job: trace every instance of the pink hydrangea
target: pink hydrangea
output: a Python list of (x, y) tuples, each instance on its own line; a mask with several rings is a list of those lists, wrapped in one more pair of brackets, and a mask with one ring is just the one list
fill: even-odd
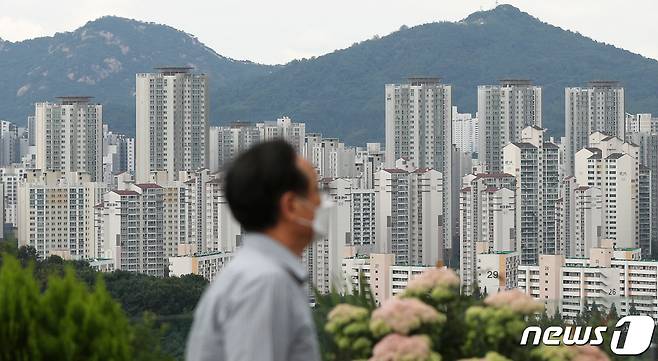
[(393, 361), (412, 360), (423, 361), (432, 359), (432, 352), (430, 346), (430, 340), (425, 336), (404, 336), (397, 334), (390, 334), (377, 343), (373, 350), (373, 355), (368, 361)]
[(385, 302), (382, 306), (374, 311), (371, 318), (370, 327), (374, 334), (379, 335), (394, 332), (405, 335), (418, 328), (423, 324), (445, 322), (445, 316), (437, 311), (432, 307), (416, 299), (411, 298), (405, 299), (395, 297)]
[(415, 278), (409, 281), (407, 288), (407, 290), (424, 292), (439, 287), (451, 287), (460, 285), (460, 280), (456, 273), (450, 269), (446, 268), (432, 268), (432, 269), (425, 271)]
[(499, 292), (488, 296), (484, 302), (487, 305), (498, 308), (508, 308), (515, 312), (527, 315), (542, 311), (544, 307), (542, 304), (536, 301), (530, 296), (517, 289), (512, 289)]
[(574, 347), (575, 353), (571, 361), (610, 361), (609, 357), (599, 348), (595, 346), (587, 345), (585, 346), (578, 346)]

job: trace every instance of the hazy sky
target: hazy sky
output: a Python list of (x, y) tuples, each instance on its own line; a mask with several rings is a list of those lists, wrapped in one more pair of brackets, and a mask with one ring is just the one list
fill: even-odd
[[(268, 0), (251, 1), (247, 0), (56, 0), (0, 0), (0, 38), (16, 41), (73, 30), (88, 21), (104, 15), (114, 15), (167, 24), (195, 35), (204, 43), (223, 55), (237, 59), (246, 59), (268, 64), (281, 63), (297, 58), (321, 55), (376, 35), (385, 35), (404, 25), (410, 26), (442, 20), (456, 21), (475, 11), (494, 7), (497, 2), (490, 0)], [(544, 21), (658, 60), (658, 0), (519, 0), (499, 2), (514, 5)]]

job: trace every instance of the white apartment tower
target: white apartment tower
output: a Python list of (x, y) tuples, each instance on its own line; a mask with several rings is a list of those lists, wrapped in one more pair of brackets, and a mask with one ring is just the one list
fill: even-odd
[(537, 264), (539, 254), (554, 254), (558, 250), (555, 219), (555, 208), (559, 195), (559, 147), (551, 142), (544, 141), (544, 130), (535, 126), (530, 126), (523, 129), (520, 142), (511, 143), (503, 148), (504, 172), (513, 175), (516, 179), (516, 223), (517, 241), (520, 245), (521, 260), (522, 264)]
[(569, 176), (563, 179), (561, 187), (561, 196), (556, 205), (556, 213), (555, 217), (559, 249), (555, 253), (570, 257), (589, 257), (591, 248), (599, 247), (603, 234), (603, 195), (600, 188), (588, 186), (582, 186), (577, 184), (576, 178)]
[(588, 137), (590, 146), (577, 152), (575, 158), (575, 177), (578, 184), (601, 189), (603, 197), (603, 238), (615, 241), (617, 247), (639, 247), (639, 192), (640, 172), (638, 159), (639, 155), (639, 147), (612, 136), (608, 136), (600, 132), (595, 132)]
[(208, 151), (209, 135), (209, 118), (208, 77), (204, 74), (192, 73), (190, 67), (162, 67), (155, 73), (141, 73), (136, 75), (136, 180), (140, 182), (148, 181), (151, 171), (167, 171), (171, 179), (175, 179), (179, 171), (194, 170), (208, 167), (209, 157)]
[(40, 259), (44, 259), (52, 255), (57, 255), (65, 259), (74, 259), (79, 260), (95, 258), (99, 253), (96, 240), (95, 206), (102, 201), (102, 196), (106, 189), (101, 182), (91, 182), (91, 176), (85, 173), (69, 172), (43, 172), (39, 170), (28, 171), (27, 178), (18, 185), (17, 198), (18, 246), (34, 246)]
[(213, 172), (217, 172), (224, 169), (229, 163), (233, 159), (240, 153), (260, 141), (260, 130), (253, 124), (246, 122), (234, 122), (228, 125), (213, 127), (210, 128), (209, 142), (209, 169)]
[(453, 105), (452, 110), (452, 134), (453, 144), (455, 144), (459, 150), (470, 155), (475, 152), (477, 154), (479, 147), (479, 122), (477, 116), (474, 118), (470, 113), (459, 113), (457, 107)]
[(102, 181), (103, 171), (103, 154), (102, 105), (90, 103), (91, 97), (85, 96), (68, 96), (57, 98), (61, 101), (57, 103), (42, 102), (35, 105), (35, 120), (36, 168), (46, 171), (85, 172), (90, 175), (92, 181)]
[(331, 210), (328, 234), (325, 238), (316, 241), (306, 249), (304, 260), (307, 264), (309, 271), (309, 280), (321, 293), (327, 293), (333, 288), (338, 289), (343, 278), (341, 264), (345, 248), (350, 244), (350, 222), (351, 194), (352, 186), (351, 181), (346, 179), (337, 179), (331, 180), (327, 179), (321, 183), (321, 188), (328, 193), (335, 205)]
[(103, 257), (114, 259), (116, 269), (162, 277), (166, 267), (165, 248), (163, 220), (164, 207), (163, 198), (163, 188), (152, 183), (130, 185), (124, 190), (114, 190), (105, 194), (103, 198), (103, 202), (97, 209), (96, 219), (100, 222), (103, 253)]
[(375, 237), (379, 251), (383, 253), (392, 253), (396, 255), (396, 262), (400, 264), (435, 264), (444, 259), (444, 216), (442, 204), (443, 178), (440, 172), (426, 168), (416, 168), (403, 159), (399, 159), (395, 168), (387, 168), (375, 173)]
[(308, 134), (305, 138), (304, 153), (305, 157), (313, 164), (320, 179), (325, 178), (335, 178), (354, 177), (356, 174), (356, 153), (354, 148), (347, 147), (336, 138), (323, 138), (317, 134)]
[(587, 147), (590, 134), (598, 131), (625, 140), (625, 129), (624, 90), (617, 81), (591, 81), (587, 87), (573, 87), (565, 88), (565, 122), (566, 150), (566, 162), (565, 167), (566, 175), (574, 175), (575, 155), (581, 149)]
[(514, 142), (521, 142), (521, 131), (529, 126), (542, 127), (542, 88), (534, 85), (528, 80), (502, 79), (499, 85), (484, 85), (478, 86), (478, 105), (479, 139), (478, 154), (481, 167), (483, 172), (497, 173), (503, 171), (503, 158), (502, 150), (508, 144)]
[(515, 177), (509, 174), (501, 173), (482, 173), (468, 175), (463, 178), (464, 187), (460, 190), (460, 205), (459, 209), (460, 223), (460, 277), (464, 288), (470, 291), (470, 287), (477, 278), (477, 254), (514, 251), (518, 248), (516, 231), (515, 200)]
[[(455, 191), (452, 185), (452, 119), (452, 89), (450, 85), (441, 84), (438, 78), (410, 78), (406, 84), (386, 84), (385, 89), (385, 101), (386, 167), (393, 168), (397, 159), (406, 158), (420, 168), (430, 168), (441, 174), (442, 188), (442, 216), (440, 226), (443, 230), (441, 249), (452, 249), (453, 219), (449, 215), (453, 209), (451, 192)], [(449, 254), (441, 252), (445, 259), (449, 258)]]
[(223, 183), (220, 176), (216, 176), (205, 184), (206, 204), (206, 251), (211, 252), (234, 252), (241, 245), (242, 229), (237, 220), (233, 217), (224, 193)]
[[(639, 145), (639, 158), (641, 173), (648, 173), (650, 187), (648, 192), (649, 198), (641, 197), (640, 212), (647, 212), (646, 204), (649, 203), (650, 231), (641, 230), (647, 226), (641, 226), (640, 236), (645, 237), (650, 232), (650, 243), (648, 248), (645, 239), (641, 239), (642, 255), (654, 255), (658, 249), (658, 128), (658, 118), (651, 118), (651, 122), (649, 126), (647, 117), (641, 117), (638, 113), (637, 118), (646, 120), (641, 122), (631, 131), (627, 131), (626, 136), (627, 141)], [(641, 193), (643, 196), (646, 192), (641, 189)], [(645, 175), (642, 180), (647, 180)], [(643, 172), (642, 167), (646, 167)], [(629, 124), (627, 121), (627, 130)]]
[(298, 123), (294, 122), (288, 117), (283, 117), (273, 121), (267, 121), (255, 124), (260, 132), (260, 141), (267, 141), (275, 139), (283, 139), (290, 143), (295, 149), (298, 154), (303, 154), (305, 137), (305, 123)]

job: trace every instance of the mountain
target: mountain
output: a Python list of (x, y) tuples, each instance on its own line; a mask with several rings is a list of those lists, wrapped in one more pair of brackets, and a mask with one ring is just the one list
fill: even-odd
[(167, 26), (108, 16), (89, 22), (73, 32), (59, 33), (51, 37), (45, 37), (13, 43), (0, 41), (0, 119), (9, 119), (21, 124), (25, 123), (26, 116), (34, 113), (34, 101), (52, 101), (58, 95), (90, 95), (104, 105), (104, 118), (111, 128), (130, 133), (134, 132), (135, 86), (135, 73), (152, 71), (155, 66), (172, 65), (189, 65), (209, 74), (210, 83), (219, 86), (266, 74), (275, 68), (246, 61), (238, 61), (221, 56), (191, 35)]
[(89, 23), (73, 32), (16, 43), (0, 42), (0, 118), (20, 121), (33, 112), (33, 102), (64, 94), (91, 94), (104, 104), (105, 118), (112, 128), (131, 133), (134, 127), (134, 75), (160, 65), (191, 65), (210, 75), (211, 119), (216, 123), (237, 120), (263, 120), (285, 115), (307, 123), (307, 130), (321, 132), (327, 136), (337, 136), (351, 144), (384, 140), (384, 84), (405, 81), (408, 76), (419, 75), (440, 76), (445, 83), (453, 84), (453, 103), (462, 111), (475, 112), (477, 107), (476, 87), (481, 84), (496, 84), (500, 78), (528, 78), (543, 87), (543, 124), (555, 135), (562, 135), (564, 126), (564, 86), (581, 86), (591, 79), (619, 80), (626, 89), (626, 111), (658, 113), (658, 62), (545, 23), (509, 5), (501, 5), (492, 10), (477, 12), (458, 22), (440, 22), (401, 29), (386, 36), (373, 38), (322, 56), (294, 61), (281, 66), (268, 66), (225, 58), (205, 46), (192, 36), (166, 26), (113, 17), (105, 17)]

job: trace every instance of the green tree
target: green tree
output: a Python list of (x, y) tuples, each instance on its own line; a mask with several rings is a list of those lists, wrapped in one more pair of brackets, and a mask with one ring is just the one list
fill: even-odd
[(35, 336), (38, 326), (37, 316), (40, 311), (39, 302), (39, 290), (35, 281), (31, 276), (32, 268), (24, 271), (17, 260), (12, 257), (4, 255), (3, 264), (0, 270), (0, 361), (19, 360), (36, 360), (39, 356)]
[[(48, 278), (47, 286), (41, 294), (34, 272), (35, 262), (29, 261), (28, 267), (22, 267), (19, 261), (11, 255), (3, 254), (0, 270), (0, 311), (0, 361), (19, 360), (62, 360), (67, 361), (90, 360), (164, 360), (168, 359), (159, 353), (159, 342), (149, 342), (149, 333), (139, 327), (133, 328), (118, 303), (112, 299), (105, 287), (103, 280), (99, 275), (94, 287), (90, 289), (76, 277), (73, 265), (69, 264), (64, 267), (63, 276), (55, 272)], [(62, 263), (61, 259), (52, 259), (51, 266), (58, 270), (57, 265)]]

